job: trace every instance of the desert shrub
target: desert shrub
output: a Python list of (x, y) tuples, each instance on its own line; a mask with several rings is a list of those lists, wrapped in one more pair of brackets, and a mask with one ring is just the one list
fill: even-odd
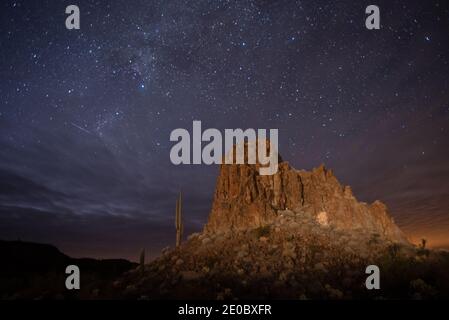
[(388, 246), (388, 252), (390, 256), (391, 259), (397, 259), (399, 257), (400, 251), (400, 245), (396, 243), (394, 243)]
[(422, 240), (421, 238), (421, 244), (419, 246), (419, 250), (418, 248), (417, 254), (420, 256), (424, 256), (428, 257), (430, 253), (431, 252), (427, 249), (426, 248), (427, 241), (424, 237)]
[(412, 298), (417, 299), (426, 299), (433, 298), (436, 294), (436, 290), (422, 279), (418, 278), (410, 282), (410, 290)]
[(428, 257), (430, 253), (431, 252), (427, 249), (420, 248), (419, 250), (418, 248), (417, 255), (420, 256), (424, 256)]
[(369, 245), (375, 245), (379, 243), (380, 243), (380, 235), (377, 233), (372, 233), (368, 242)]
[(262, 226), (256, 229), (255, 230), (255, 234), (257, 238), (264, 237), (270, 236), (269, 235), (271, 231), (270, 226)]

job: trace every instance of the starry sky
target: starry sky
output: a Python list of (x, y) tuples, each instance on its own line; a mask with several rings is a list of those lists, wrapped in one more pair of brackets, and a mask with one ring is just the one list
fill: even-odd
[[(153, 1), (149, 0), (115, 1), (5, 1), (0, 3), (0, 238), (52, 243), (68, 254), (77, 256), (137, 258), (143, 246), (151, 257), (175, 241), (174, 214), (176, 194), (183, 190), (185, 234), (200, 230), (207, 220), (219, 167), (202, 165), (173, 166), (170, 161), (170, 132), (177, 128), (191, 129), (193, 120), (201, 120), (204, 128), (279, 128), (279, 149), (282, 157), (297, 168), (310, 169), (323, 163), (333, 170), (342, 183), (351, 185), (358, 200), (369, 202), (379, 199), (387, 204), (394, 219), (413, 241), (425, 236), (431, 246), (449, 248), (449, 7), (447, 1), (238, 1)], [(364, 9), (371, 4), (380, 6), (381, 30), (366, 30)], [(81, 30), (67, 30), (65, 8), (71, 4), (79, 5), (81, 13)]]

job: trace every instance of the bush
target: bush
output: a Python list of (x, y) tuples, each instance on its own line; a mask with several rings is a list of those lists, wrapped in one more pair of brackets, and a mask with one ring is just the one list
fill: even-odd
[(270, 236), (269, 235), (271, 231), (270, 226), (262, 226), (256, 229), (255, 228), (255, 233), (257, 238), (264, 237)]

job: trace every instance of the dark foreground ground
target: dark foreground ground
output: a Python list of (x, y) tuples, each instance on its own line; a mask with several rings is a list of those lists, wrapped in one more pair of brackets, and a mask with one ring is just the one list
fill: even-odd
[[(449, 253), (408, 245), (401, 245), (384, 242), (376, 235), (368, 235), (361, 232), (346, 234), (329, 228), (324, 229), (312, 224), (303, 223), (295, 225), (290, 221), (287, 226), (273, 225), (237, 233), (215, 234), (193, 234), (180, 248), (164, 249), (159, 258), (143, 267), (125, 260), (74, 259), (65, 255), (52, 246), (18, 241), (0, 241), (0, 299), (120, 299), (143, 300), (164, 299), (202, 299), (225, 300), (260, 299), (328, 300), (343, 299), (449, 299)], [(65, 267), (70, 264), (78, 265), (81, 271), (81, 289), (68, 291), (65, 287)], [(367, 290), (365, 284), (366, 277), (365, 268), (372, 263), (380, 267), (380, 290)]]
[[(292, 299), (297, 300), (320, 299), (449, 299), (449, 252), (428, 250), (424, 248), (383, 242), (374, 235), (354, 234), (350, 236), (342, 235), (332, 231), (297, 235), (296, 231), (289, 234), (286, 230), (269, 228), (259, 228), (244, 233), (219, 235), (214, 237), (202, 234), (194, 235), (181, 248), (165, 250), (160, 258), (145, 266), (144, 270), (137, 268), (126, 273), (113, 283), (115, 298), (148, 299), (216, 299), (220, 300), (261, 299)], [(376, 264), (380, 270), (380, 290), (367, 290), (365, 283), (367, 277), (366, 266)]]
[[(138, 265), (122, 259), (101, 260), (89, 259), (77, 259), (71, 258), (62, 253), (55, 247), (50, 245), (18, 241), (0, 241), (0, 299), (93, 299), (99, 297), (100, 287), (103, 292), (111, 291), (111, 282), (125, 272), (134, 268)], [(77, 265), (81, 271), (81, 290), (67, 290), (65, 286), (66, 275), (65, 268), (72, 264)]]

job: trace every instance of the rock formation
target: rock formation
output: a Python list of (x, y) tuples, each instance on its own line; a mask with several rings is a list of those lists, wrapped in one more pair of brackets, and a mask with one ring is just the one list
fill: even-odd
[(369, 234), (376, 234), (381, 238), (394, 242), (407, 243), (406, 238), (387, 212), (386, 206), (380, 200), (370, 204), (357, 201), (349, 186), (342, 186), (332, 172), (322, 165), (309, 172), (292, 168), (288, 162), (280, 162), (278, 172), (270, 176), (259, 175), (258, 165), (251, 165), (223, 164), (220, 169), (211, 212), (205, 229), (205, 233), (212, 233), (252, 229), (272, 223), (277, 217), (281, 211), (289, 210), (299, 215), (311, 215), (322, 225), (329, 226), (346, 231), (361, 230)]
[[(180, 247), (164, 249), (159, 257), (146, 266), (146, 271), (144, 275), (137, 271), (130, 271), (114, 284), (116, 293), (129, 298), (146, 299), (302, 299), (375, 299), (414, 297), (429, 298), (448, 295), (448, 284), (444, 281), (436, 284), (432, 281), (437, 271), (439, 279), (443, 278), (449, 264), (449, 256), (414, 247), (410, 244), (388, 214), (385, 205), (378, 201), (368, 204), (357, 201), (349, 188), (341, 185), (331, 171), (321, 166), (309, 172), (295, 169), (279, 158), (279, 171), (271, 176), (259, 175), (258, 164), (251, 165), (225, 164), (221, 166), (211, 213), (203, 232), (191, 234)], [(382, 270), (382, 290), (366, 290), (366, 267), (373, 264)], [(423, 260), (427, 263), (423, 270)]]

